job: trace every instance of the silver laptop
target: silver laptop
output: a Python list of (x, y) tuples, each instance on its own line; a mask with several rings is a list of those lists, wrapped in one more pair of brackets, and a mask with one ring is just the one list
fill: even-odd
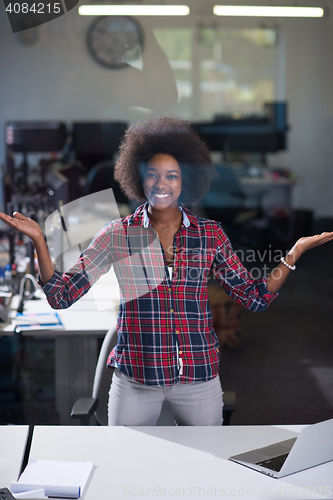
[(275, 444), (257, 449), (230, 457), (228, 459), (261, 472), (275, 478), (280, 478), (324, 463), (333, 460), (333, 419), (310, 425), (302, 429), (298, 437), (279, 442)]

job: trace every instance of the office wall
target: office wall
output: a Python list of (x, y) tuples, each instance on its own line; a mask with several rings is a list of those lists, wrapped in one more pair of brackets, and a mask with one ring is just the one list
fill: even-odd
[[(99, 66), (90, 58), (85, 43), (85, 33), (92, 18), (79, 18), (75, 10), (58, 19), (39, 28), (39, 41), (33, 46), (23, 45), (18, 36), (12, 34), (2, 4), (0, 10), (0, 62), (1, 74), (0, 111), (0, 130), (7, 119), (59, 119), (69, 123), (74, 120), (118, 120), (140, 119), (151, 112), (175, 112), (175, 90), (167, 63), (153, 39), (149, 20), (140, 19), (146, 31), (146, 69), (144, 79), (136, 69), (110, 71)], [(280, 73), (277, 84), (277, 98), (288, 100), (290, 107), (289, 119), (291, 126), (288, 151), (269, 158), (271, 164), (290, 167), (301, 179), (294, 193), (294, 207), (313, 209), (317, 216), (333, 216), (333, 198), (330, 194), (333, 183), (332, 159), (333, 155), (333, 100), (331, 87), (333, 79), (333, 21), (332, 17), (318, 20), (279, 20)], [(197, 25), (200, 20), (200, 14), (189, 18), (174, 21), (180, 25)], [(4, 140), (0, 141), (0, 162), (4, 162)], [(215, 18), (214, 23), (240, 23)], [(258, 20), (251, 20), (248, 26), (258, 26)], [(170, 21), (157, 20), (160, 26)]]
[(333, 95), (332, 87), (333, 75), (333, 61), (331, 56), (333, 45), (333, 17), (320, 20), (289, 20), (284, 22), (284, 32), (286, 48), (286, 71), (285, 94), (287, 100), (290, 104), (290, 121), (291, 127), (288, 152), (280, 156), (282, 161), (294, 171), (301, 181), (294, 191), (294, 202), (295, 206), (314, 210), (316, 215), (323, 216), (333, 216), (333, 200), (332, 196), (333, 184)]
[(284, 160), (301, 178), (301, 184), (295, 190), (295, 205), (307, 208), (313, 208), (317, 215), (333, 215), (333, 86), (333, 61), (332, 57), (333, 41), (333, 16), (316, 23), (314, 19), (297, 22), (297, 31), (292, 21), (285, 22), (284, 28), (287, 51), (286, 64), (286, 98), (290, 103), (290, 121), (292, 128), (290, 135), (290, 146)]

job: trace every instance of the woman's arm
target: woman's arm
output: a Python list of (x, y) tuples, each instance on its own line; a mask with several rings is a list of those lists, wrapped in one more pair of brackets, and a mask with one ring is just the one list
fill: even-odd
[(0, 219), (4, 221), (7, 225), (28, 236), (32, 241), (36, 251), (39, 269), (39, 282), (42, 286), (45, 294), (50, 305), (53, 309), (61, 309), (68, 308), (81, 297), (86, 294), (96, 281), (104, 274), (109, 271), (112, 264), (112, 253), (111, 249), (112, 229), (112, 223), (108, 223), (93, 239), (89, 246), (83, 251), (75, 265), (65, 273), (60, 272), (53, 264), (45, 241), (40, 226), (34, 221), (16, 212), (11, 217), (0, 212)]
[(14, 212), (13, 217), (0, 212), (0, 219), (9, 226), (29, 237), (32, 241), (36, 252), (40, 276), (41, 280), (44, 285), (50, 280), (54, 273), (54, 268), (42, 231), (38, 223), (31, 219), (26, 217), (18, 212)]
[[(333, 239), (333, 232), (325, 232), (321, 234), (309, 237), (304, 237), (298, 240), (296, 243), (288, 253), (284, 260), (289, 266), (294, 266), (295, 264), (302, 254), (311, 249), (321, 245)], [(286, 265), (281, 262), (270, 274), (267, 279), (267, 290), (272, 293), (276, 293), (281, 287), (287, 278), (291, 270)]]
[[(256, 311), (260, 311), (265, 310), (276, 297), (278, 291), (281, 287), (290, 273), (290, 269), (282, 263), (277, 266), (270, 274), (267, 278), (261, 277), (254, 279), (244, 266), (233, 249), (229, 239), (219, 223), (216, 232), (218, 245), (212, 266), (213, 278), (217, 280), (224, 288), (230, 297), (240, 303), (249, 310)], [(284, 259), (289, 266), (293, 266), (304, 252), (310, 249), (323, 244), (333, 239), (333, 232), (326, 232), (319, 235), (308, 237), (304, 237), (298, 240)]]

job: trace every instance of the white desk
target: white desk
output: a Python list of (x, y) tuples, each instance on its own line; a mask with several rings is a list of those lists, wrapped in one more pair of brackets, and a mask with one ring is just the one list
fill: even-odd
[(245, 206), (250, 207), (254, 206), (251, 197), (261, 191), (267, 193), (263, 196), (262, 207), (265, 212), (272, 214), (279, 210), (286, 210), (288, 214), (292, 208), (292, 190), (295, 185), (295, 181), (291, 181), (285, 178), (276, 179), (272, 179), (261, 177), (240, 177), (240, 182), (244, 191), (249, 197), (249, 201), (245, 201)]
[(9, 487), (10, 483), (18, 478), (21, 468), (28, 436), (29, 427), (27, 425), (17, 426), (4, 425), (0, 427), (0, 488)]
[(268, 445), (297, 435), (302, 426), (267, 426), (189, 427), (66, 427), (35, 426), (30, 456), (39, 459), (78, 461), (92, 460), (96, 466), (92, 480), (84, 496), (84, 500), (118, 500), (135, 497), (150, 498), (172, 498), (176, 497), (196, 499), (211, 497), (215, 498), (276, 499), (333, 498), (333, 462), (328, 463), (278, 480), (229, 461), (228, 456), (257, 447)]
[[(106, 285), (100, 284), (91, 290), (75, 304), (68, 309), (56, 311), (64, 325), (64, 329), (54, 330), (31, 330), (22, 332), (22, 336), (34, 337), (42, 339), (49, 338), (55, 338), (55, 370), (56, 406), (61, 424), (68, 425), (75, 423), (70, 418), (71, 409), (75, 401), (81, 397), (91, 396), (91, 393), (98, 354), (98, 338), (103, 337), (110, 328), (116, 328), (117, 312), (118, 289), (114, 290), (114, 295), (107, 292), (111, 289)], [(48, 304), (42, 291), (40, 291), (41, 300), (27, 301), (24, 307), (24, 313), (33, 313), (54, 312)], [(1, 331), (0, 335), (9, 336), (14, 336), (14, 326), (12, 322)], [(13, 318), (18, 305), (18, 296), (13, 302)]]

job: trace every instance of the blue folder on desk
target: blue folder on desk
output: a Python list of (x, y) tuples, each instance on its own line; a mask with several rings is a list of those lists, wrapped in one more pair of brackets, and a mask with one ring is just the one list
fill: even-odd
[(64, 327), (57, 313), (53, 312), (48, 313), (17, 313), (15, 320), (15, 331), (18, 333), (22, 331), (37, 330), (64, 329)]

